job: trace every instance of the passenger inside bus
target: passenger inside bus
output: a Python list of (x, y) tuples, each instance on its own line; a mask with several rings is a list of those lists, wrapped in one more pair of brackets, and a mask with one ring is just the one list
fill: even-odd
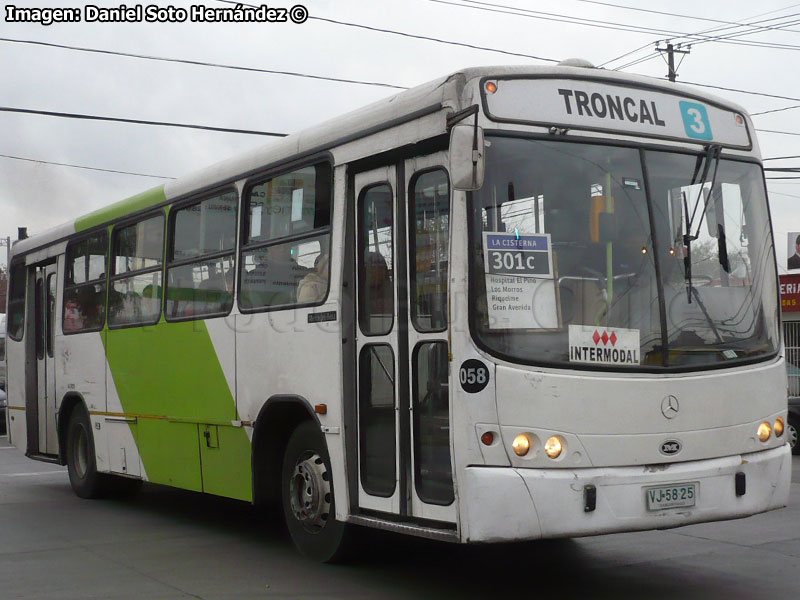
[(298, 285), (297, 292), (297, 303), (308, 303), (321, 301), (325, 298), (328, 289), (329, 257), (328, 253), (321, 253), (316, 259), (314, 265), (314, 269), (303, 278)]
[(245, 272), (242, 284), (242, 303), (249, 307), (270, 306), (276, 306), (290, 304), (295, 302), (299, 283), (311, 270), (297, 264), (292, 255), (292, 245), (278, 245), (256, 251), (252, 256), (255, 264), (253, 269)]
[(393, 293), (391, 272), (385, 259), (379, 252), (369, 251), (365, 255), (366, 279), (365, 293), (370, 312), (374, 317), (379, 316), (386, 318), (391, 322), (393, 309)]

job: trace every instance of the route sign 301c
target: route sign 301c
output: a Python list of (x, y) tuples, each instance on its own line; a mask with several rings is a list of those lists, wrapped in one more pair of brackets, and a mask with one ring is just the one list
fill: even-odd
[(535, 276), (541, 278), (553, 278), (549, 234), (526, 235), (492, 232), (484, 232), (485, 272), (489, 274), (499, 274), (529, 276)]

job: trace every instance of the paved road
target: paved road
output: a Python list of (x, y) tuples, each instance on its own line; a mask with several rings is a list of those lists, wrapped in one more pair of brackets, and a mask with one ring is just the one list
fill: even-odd
[(672, 530), (503, 546), (463, 547), (376, 532), (366, 538), (360, 562), (346, 566), (319, 565), (298, 557), (278, 525), (246, 504), (148, 485), (135, 500), (84, 501), (72, 495), (64, 468), (31, 461), (0, 439), (0, 598), (85, 599), (195, 598), (210, 599), (279, 598), (453, 598), (538, 597), (551, 591), (558, 598), (704, 598), (791, 598), (800, 593), (800, 457), (795, 458), (790, 507), (743, 520), (693, 526)]

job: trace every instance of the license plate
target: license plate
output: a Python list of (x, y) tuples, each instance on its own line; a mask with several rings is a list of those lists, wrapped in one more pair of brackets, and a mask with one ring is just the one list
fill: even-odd
[(696, 501), (698, 484), (695, 481), (690, 483), (682, 483), (644, 488), (645, 492), (647, 509), (653, 511), (674, 508), (690, 507), (695, 505)]

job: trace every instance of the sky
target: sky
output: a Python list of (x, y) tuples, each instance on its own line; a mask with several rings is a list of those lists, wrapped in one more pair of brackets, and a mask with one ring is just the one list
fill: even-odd
[[(35, 42), (412, 87), (465, 67), (507, 64), (540, 65), (554, 64), (530, 57), (559, 60), (577, 56), (612, 70), (640, 58), (651, 58), (621, 71), (663, 78), (668, 70), (663, 58), (652, 50), (656, 42), (669, 39), (686, 47), (689, 35), (719, 27), (731, 27), (713, 35), (744, 34), (727, 41), (695, 42), (678, 69), (678, 80), (787, 97), (783, 99), (730, 91), (696, 88), (737, 102), (753, 113), (796, 107), (753, 117), (756, 127), (799, 134), (757, 133), (764, 158), (800, 155), (800, 3), (771, 0), (755, 3), (738, 0), (685, 1), (583, 0), (303, 0), (310, 18), (303, 23), (57, 23), (10, 23), (0, 14), (0, 106), (5, 107), (286, 133), (292, 133), (398, 92), (391, 88), (86, 52), (18, 42)], [(15, 237), (20, 225), (33, 234), (169, 180), (57, 166), (44, 161), (175, 178), (269, 142), (271, 137), (0, 112), (0, 238)], [(768, 181), (779, 271), (785, 272), (788, 231), (800, 231), (800, 179)], [(83, 10), (87, 3), (70, 0), (16, 0), (15, 6), (27, 8), (65, 7)], [(458, 45), (345, 25), (331, 20), (463, 44)], [(800, 166), (799, 160), (767, 161), (766, 166)], [(759, 31), (728, 24), (762, 20)], [(185, 8), (202, 2), (173, 1), (172, 6)], [(119, 7), (121, 2), (94, 1), (97, 6)], [(295, 3), (278, 1), (269, 7), (291, 8)], [(206, 0), (208, 7), (231, 6), (217, 0)], [(145, 4), (169, 7), (164, 0)], [(4, 249), (0, 249), (0, 265), (5, 262)]]

